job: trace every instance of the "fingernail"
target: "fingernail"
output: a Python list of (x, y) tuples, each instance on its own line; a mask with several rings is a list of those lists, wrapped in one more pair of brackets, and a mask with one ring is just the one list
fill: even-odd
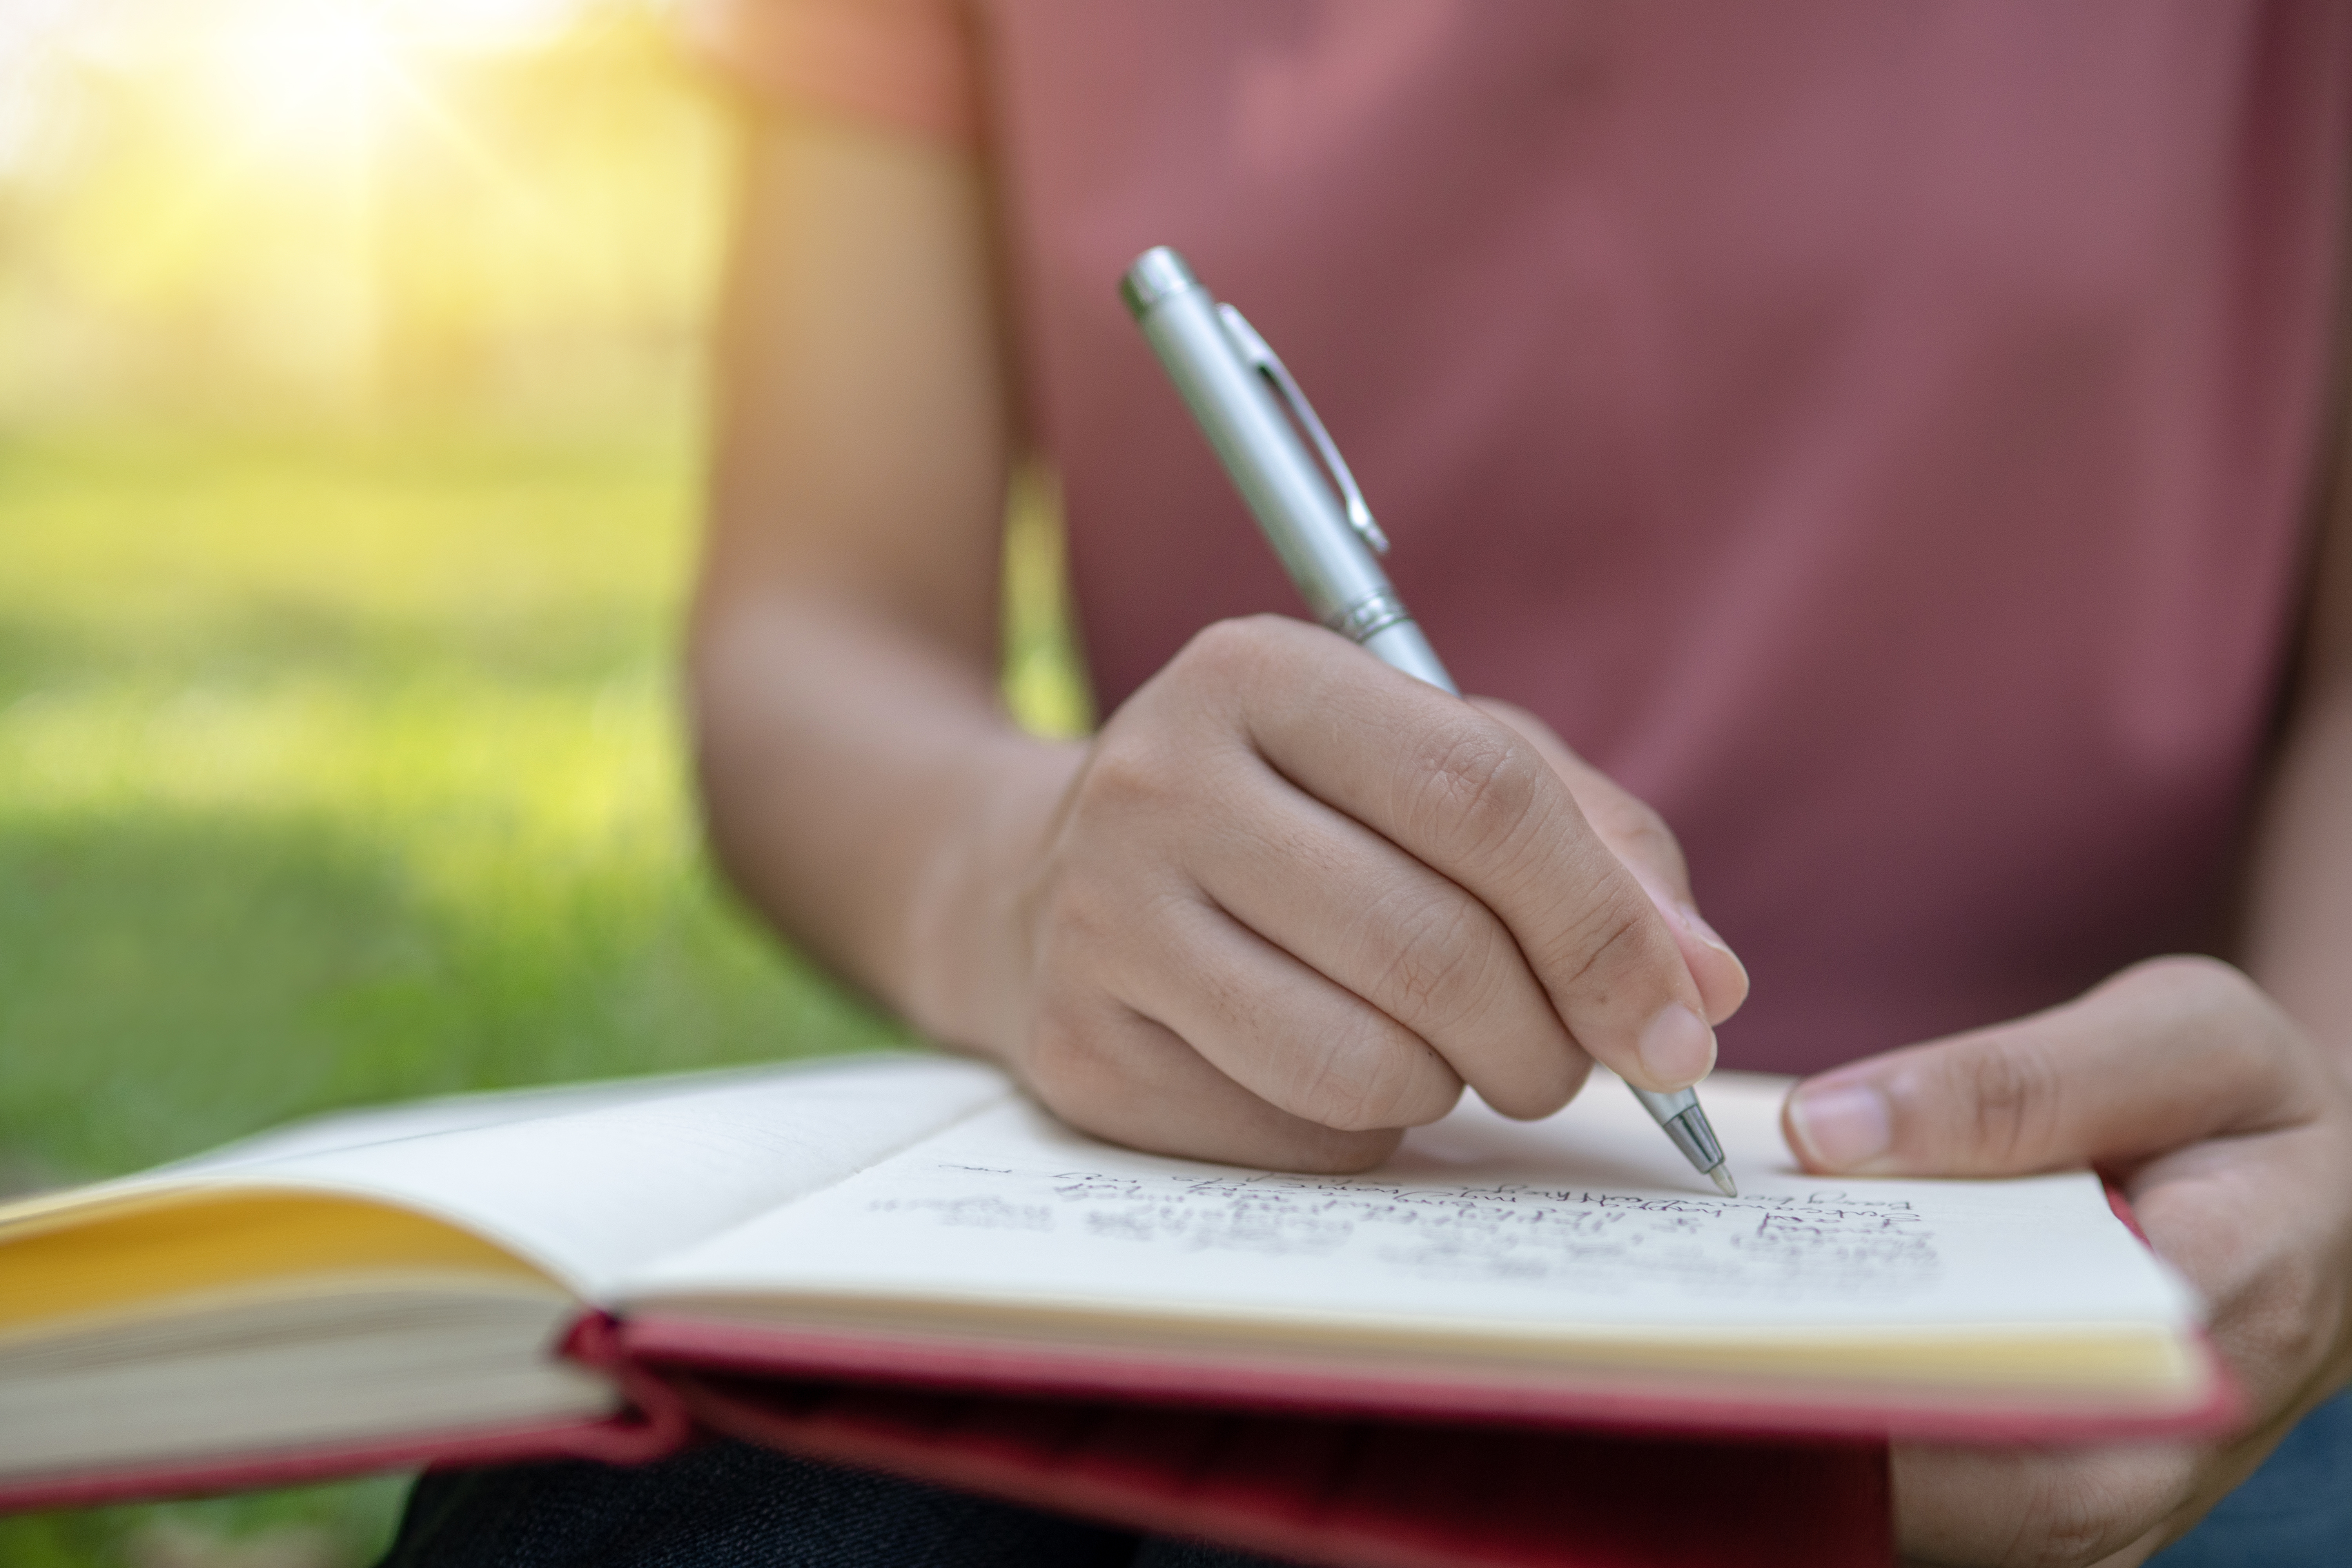
[(1891, 1112), (1886, 1098), (1876, 1089), (1864, 1085), (1846, 1084), (1799, 1089), (1790, 1102), (1789, 1119), (1793, 1131), (1805, 1146), (1803, 1152), (1815, 1165), (1844, 1170), (1865, 1163), (1885, 1153), (1892, 1142)]
[(1689, 1008), (1676, 1002), (1661, 1010), (1643, 1027), (1636, 1046), (1643, 1068), (1652, 1079), (1669, 1089), (1679, 1089), (1701, 1079), (1712, 1067), (1716, 1054), (1715, 1037), (1704, 1020)]

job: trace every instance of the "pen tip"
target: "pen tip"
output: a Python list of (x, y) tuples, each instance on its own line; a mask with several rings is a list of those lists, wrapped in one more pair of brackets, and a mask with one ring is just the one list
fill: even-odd
[(1707, 1173), (1717, 1188), (1727, 1197), (1737, 1197), (1739, 1193), (1726, 1165), (1718, 1165)]

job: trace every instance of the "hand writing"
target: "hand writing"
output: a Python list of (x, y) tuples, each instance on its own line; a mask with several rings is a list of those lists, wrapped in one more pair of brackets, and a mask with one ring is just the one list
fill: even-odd
[(1745, 996), (1745, 973), (1692, 911), (1678, 851), (1655, 816), (1580, 763), (1527, 714), (1476, 709), (1388, 668), (1325, 631), (1273, 616), (1210, 627), (1117, 713), (1049, 795), (1032, 773), (1012, 782), (1028, 804), (998, 808), (997, 822), (1030, 814), (1013, 864), (975, 876), (956, 917), (999, 945), (980, 971), (1003, 977), (992, 995), (962, 1007), (963, 1036), (1006, 1057), (1050, 1107), (1080, 1128), (1139, 1147), (1232, 1162), (1323, 1170), (1366, 1167), (1393, 1149), (1402, 1129), (1444, 1115), (1466, 1082), (1508, 1115), (1540, 1117), (1568, 1101), (1595, 1056), (1643, 1088), (1673, 1089), (1696, 1080), (1713, 1063), (1711, 1027)]
[(2299, 1416), (2352, 1376), (2352, 1104), (2344, 1068), (2235, 969), (2203, 959), (2162, 959), (2131, 968), (2069, 1005), (1993, 1028), (1889, 1053), (1812, 1079), (1792, 1092), (1784, 1119), (1792, 1149), (1816, 1172), (1996, 1176), (2093, 1164), (2120, 1180), (2151, 1243), (2199, 1287), (2211, 1309), (2211, 1334), (2250, 1403), (2245, 1429), (2221, 1439), (2042, 1450), (1903, 1446), (1895, 1458), (1903, 1549), (1916, 1563), (2134, 1565), (2184, 1531), (2255, 1466)]

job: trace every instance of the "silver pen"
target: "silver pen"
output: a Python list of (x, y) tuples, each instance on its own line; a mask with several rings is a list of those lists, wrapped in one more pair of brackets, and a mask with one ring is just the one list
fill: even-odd
[[(1174, 249), (1159, 246), (1139, 256), (1120, 280), (1124, 300), (1316, 618), (1395, 668), (1457, 696), (1458, 689), (1376, 562), (1389, 546), (1328, 434), (1281, 361), (1233, 305), (1215, 302)], [(1693, 1165), (1727, 1196), (1738, 1195), (1722, 1151), (1693, 1088), (1667, 1093), (1631, 1090)], [(1301, 429), (1322, 460), (1319, 468), (1296, 434)]]

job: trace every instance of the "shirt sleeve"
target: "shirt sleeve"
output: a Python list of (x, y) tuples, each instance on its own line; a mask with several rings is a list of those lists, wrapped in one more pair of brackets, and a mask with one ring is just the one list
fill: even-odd
[(684, 0), (675, 14), (688, 50), (758, 95), (945, 140), (970, 142), (978, 134), (978, 95), (968, 21), (958, 0)]

